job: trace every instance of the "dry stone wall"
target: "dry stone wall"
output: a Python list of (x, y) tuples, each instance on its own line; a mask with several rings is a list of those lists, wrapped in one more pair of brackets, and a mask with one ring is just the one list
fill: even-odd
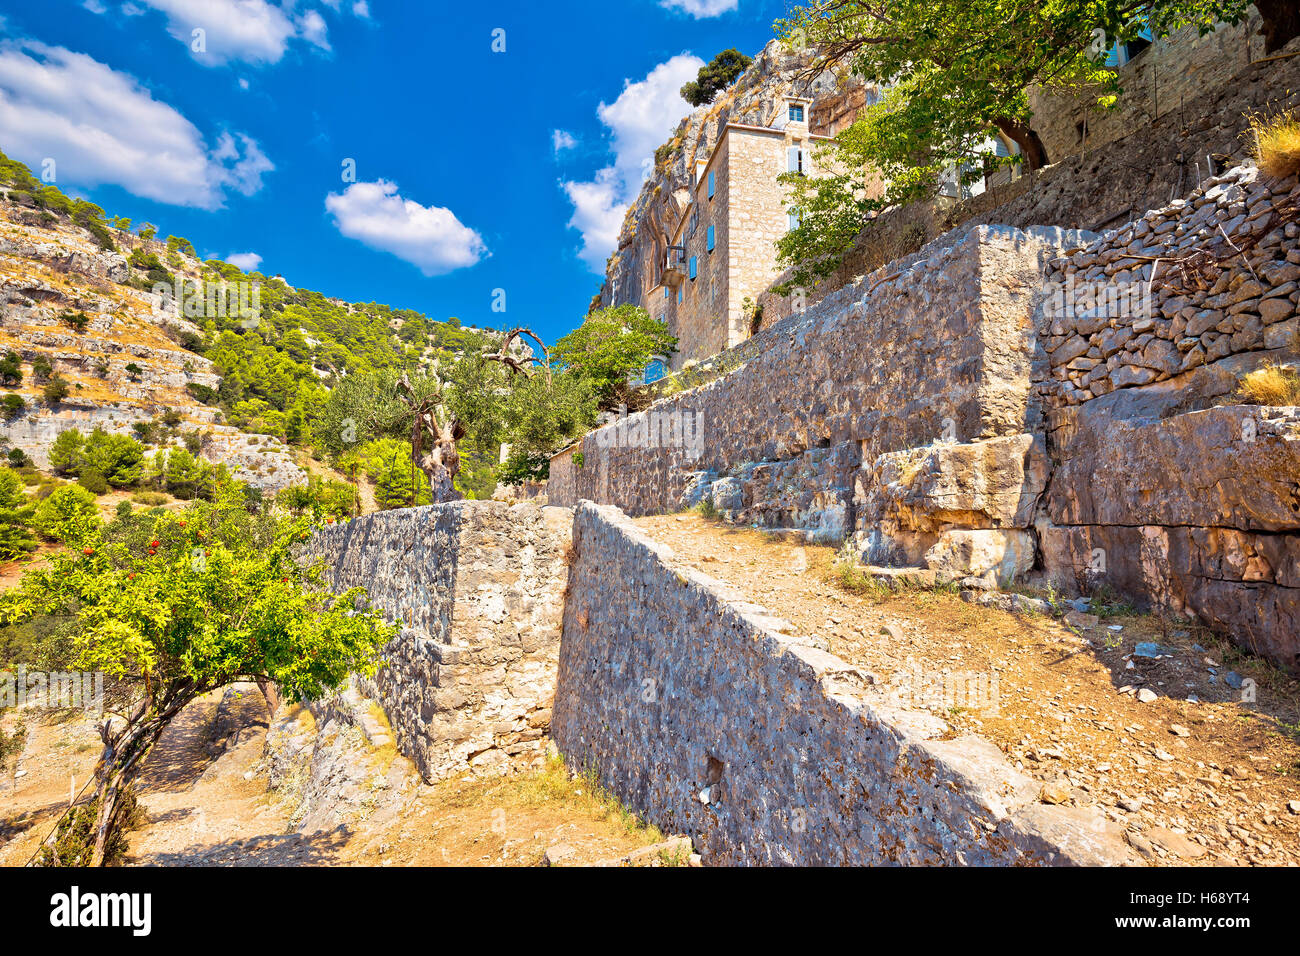
[(1293, 347), (1300, 329), (1296, 303), (1300, 301), (1300, 223), (1300, 187), (1295, 178), (1280, 182), (1267, 179), (1254, 166), (1242, 166), (1183, 200), (1154, 211), (1062, 259), (1050, 262), (1045, 278), (1051, 294), (1042, 302), (1038, 316), (1042, 343), (1049, 356), (1050, 392), (1068, 404), (1078, 404), (1115, 389), (1160, 381), (1234, 354)]
[(371, 604), (403, 628), (385, 650), (386, 663), (372, 680), (360, 681), (360, 689), (384, 707), (402, 753), (413, 761), (428, 782), (462, 771), (493, 772), (540, 761), (554, 693), (571, 511), (492, 501), (468, 501), (372, 514), (316, 533), (304, 557), (325, 559), (335, 588), (367, 587)]
[(570, 506), (583, 498), (618, 505), (634, 515), (675, 510), (709, 496), (717, 508), (738, 520), (809, 529), (822, 540), (837, 540), (854, 528), (855, 481), (882, 455), (944, 440), (966, 442), (1025, 434), (1041, 419), (1031, 386), (1032, 304), (1045, 260), (1088, 237), (1051, 229), (1025, 231), (981, 226), (942, 238), (890, 273), (861, 278), (802, 314), (792, 315), (736, 349), (734, 370), (717, 380), (600, 429), (552, 462), (549, 501)]
[(707, 576), (674, 562), (671, 550), (648, 539), (615, 509), (584, 504), (575, 514), (574, 550), (560, 659), (552, 735), (573, 769), (591, 769), (624, 802), (667, 831), (688, 833), (707, 863), (764, 865), (959, 864), (1113, 864), (1134, 862), (1120, 832), (1095, 810), (1042, 805), (1033, 782), (1013, 768), (993, 744), (974, 736), (944, 740), (946, 724), (930, 714), (899, 709), (874, 692), (868, 675), (784, 632), (789, 626)]

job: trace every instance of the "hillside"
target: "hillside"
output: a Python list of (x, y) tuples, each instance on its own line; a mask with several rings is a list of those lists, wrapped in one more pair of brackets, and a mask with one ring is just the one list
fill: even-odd
[[(376, 369), (419, 367), (437, 356), (450, 357), (482, 341), (482, 332), (374, 302), (353, 304), (289, 285), (280, 277), (246, 272), (219, 260), (198, 261), (191, 242), (176, 236), (159, 242), (151, 226), (131, 233), (128, 220), (106, 220), (101, 210), (38, 183), (23, 165), (0, 157), (0, 354), (16, 355), (21, 381), (7, 380), (7, 393), (22, 398), (21, 408), (10, 398), (0, 437), (44, 468), (56, 435), (71, 428), (137, 435), (157, 447), (196, 433), (202, 458), (227, 464), (234, 477), (270, 493), (306, 480), (290, 446), (312, 447), (312, 428), (333, 383), (344, 375)], [(51, 377), (67, 382), (67, 394), (55, 400), (45, 393)], [(255, 319), (240, 314), (240, 305), (259, 306)]]

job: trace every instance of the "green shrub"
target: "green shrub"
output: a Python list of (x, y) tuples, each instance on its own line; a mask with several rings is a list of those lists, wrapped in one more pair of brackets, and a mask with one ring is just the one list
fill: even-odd
[(77, 484), (97, 496), (101, 495), (107, 492), (109, 488), (109, 482), (101, 472), (88, 468), (83, 468), (78, 480)]
[(26, 402), (21, 396), (13, 393), (8, 393), (0, 402), (0, 414), (2, 414), (5, 421), (12, 421), (19, 416), (26, 407)]
[(43, 389), (43, 397), (48, 404), (57, 404), (67, 397), (70, 391), (69, 383), (59, 375), (54, 375), (45, 385)]
[(34, 526), (46, 539), (72, 543), (80, 539), (84, 534), (100, 525), (94, 494), (78, 485), (64, 485), (53, 491), (37, 505), (34, 514)]
[(0, 559), (11, 560), (31, 551), (38, 545), (32, 534), (31, 523), (35, 507), (28, 502), (23, 487), (23, 482), (17, 473), (7, 468), (0, 468)]

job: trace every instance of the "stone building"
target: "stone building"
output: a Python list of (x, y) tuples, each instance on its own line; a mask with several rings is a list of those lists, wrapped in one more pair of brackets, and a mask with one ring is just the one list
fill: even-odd
[(726, 122), (711, 153), (697, 162), (688, 204), (671, 234), (659, 264), (658, 280), (646, 293), (641, 305), (653, 316), (664, 321), (680, 342), (670, 364), (675, 370), (688, 361), (702, 359), (736, 345), (751, 334), (751, 312), (747, 309), (778, 275), (775, 242), (797, 222), (788, 205), (787, 188), (777, 177), (788, 172), (814, 174), (814, 146), (830, 138), (809, 132), (810, 98), (789, 95), (782, 97), (766, 126)]

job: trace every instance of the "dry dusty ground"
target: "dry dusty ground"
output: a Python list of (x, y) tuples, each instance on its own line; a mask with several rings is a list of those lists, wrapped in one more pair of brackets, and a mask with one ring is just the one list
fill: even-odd
[[(943, 715), (956, 735), (972, 731), (993, 740), (1019, 769), (1044, 782), (1043, 800), (1096, 806), (1127, 827), (1133, 845), (1151, 860), (1202, 865), (1294, 865), (1300, 861), (1300, 684), (1200, 628), (1119, 611), (1092, 628), (1077, 629), (1047, 616), (1021, 616), (964, 602), (953, 592), (939, 589), (890, 592), (844, 582), (833, 566), (834, 552), (687, 514), (636, 519), (642, 529), (674, 550), (678, 561), (737, 588), (821, 646), (875, 676), (905, 702)], [(1256, 702), (1242, 703), (1242, 692), (1224, 682), (1229, 672), (1256, 682)], [(1138, 642), (1157, 641), (1168, 655), (1153, 661), (1131, 656)], [(1154, 692), (1155, 700), (1138, 700), (1142, 689)], [(996, 695), (971, 693), (990, 689), (996, 677)]]
[[(418, 784), (366, 815), (314, 832), (291, 832), (292, 802), (268, 788), (264, 753), (269, 713), (259, 693), (248, 693), (222, 704), (219, 692), (196, 702), (179, 717), (150, 756), (138, 790), (147, 821), (130, 835), (130, 864), (176, 866), (420, 865), (432, 866), (538, 865), (547, 853), (557, 865), (607, 864), (632, 854), (640, 864), (685, 863), (685, 854), (645, 850), (664, 839), (655, 829), (646, 827), (584, 779), (571, 780), (558, 760), (541, 770), (504, 778), (452, 780), (432, 786)], [(28, 861), (69, 803), (70, 787), (79, 789), (90, 777), (99, 749), (97, 733), (81, 713), (65, 712), (29, 717), (26, 752), (0, 783), (0, 866), (20, 866)], [(380, 769), (393, 755), (376, 752), (364, 756)]]

